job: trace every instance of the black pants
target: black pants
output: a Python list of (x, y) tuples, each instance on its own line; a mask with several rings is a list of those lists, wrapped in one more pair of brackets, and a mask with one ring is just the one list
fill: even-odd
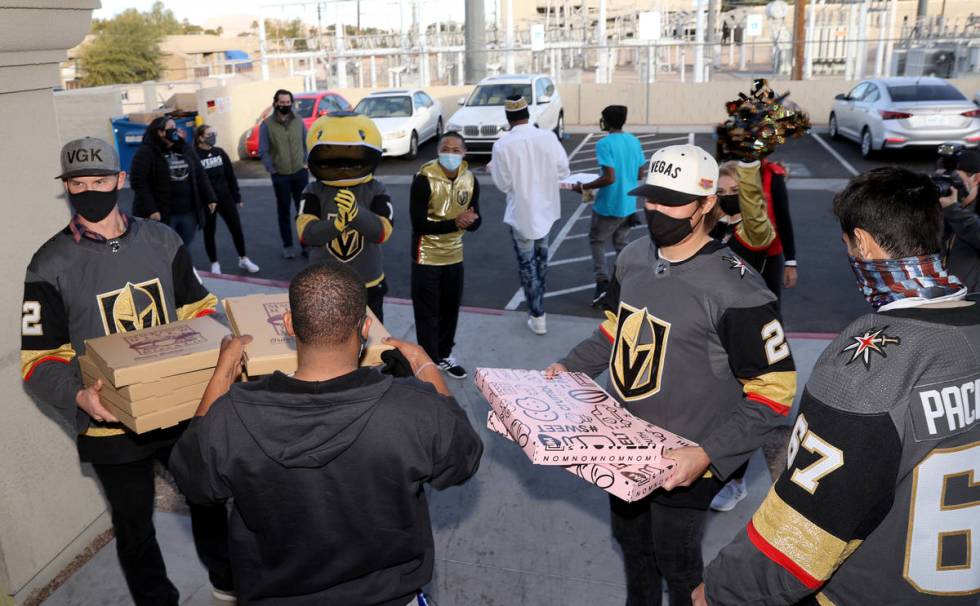
[(282, 242), (284, 247), (291, 247), (293, 243), (292, 233), (293, 229), (293, 223), (290, 205), (292, 201), (298, 214), (302, 193), (309, 181), (307, 169), (303, 169), (290, 175), (272, 174), (272, 182), (276, 198), (279, 229)]
[(646, 498), (632, 504), (610, 496), (612, 533), (623, 551), (627, 583), (627, 606), (660, 606), (662, 599), (662, 581), (666, 578), (672, 606), (686, 606), (691, 604), (691, 592), (703, 581), (703, 566), (701, 545), (707, 514), (706, 510), (678, 507), (667, 507)]
[[(179, 602), (178, 591), (168, 578), (153, 524), (154, 494), (154, 462), (158, 461), (167, 467), (171, 448), (166, 446), (149, 458), (125, 464), (95, 464), (94, 468), (109, 502), (116, 539), (117, 553), (129, 589), (136, 606), (176, 606)], [(193, 537), (198, 555), (208, 570), (211, 584), (218, 589), (230, 590), (234, 588), (228, 552), (228, 516), (225, 504), (202, 506), (189, 503)]]
[(382, 282), (374, 286), (367, 289), (367, 305), (377, 318), (379, 322), (384, 322), (383, 304), (384, 296), (388, 290), (386, 281), (382, 279)]
[(217, 224), (217, 217), (220, 215), (229, 230), (239, 257), (246, 257), (246, 252), (243, 231), (237, 205), (231, 198), (221, 197), (217, 205), (215, 212), (207, 214), (204, 231), (204, 241), (207, 254), (211, 263), (218, 261), (215, 239)]
[(412, 263), (411, 289), (417, 340), (429, 356), (437, 362), (450, 356), (453, 349), (463, 291), (464, 278), (463, 263), (441, 266), (423, 265)]
[(783, 254), (766, 257), (765, 265), (762, 272), (762, 276), (769, 290), (775, 294), (777, 298), (777, 307), (781, 299), (781, 292), (783, 281), (783, 277), (785, 260)]

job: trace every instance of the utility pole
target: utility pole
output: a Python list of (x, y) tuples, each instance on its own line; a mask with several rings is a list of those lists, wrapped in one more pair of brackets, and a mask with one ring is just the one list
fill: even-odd
[(794, 15), (793, 44), (794, 42), (793, 55), (792, 80), (803, 80), (806, 35), (805, 23), (806, 19), (806, 0), (796, 0), (795, 4)]
[(507, 47), (506, 60), (506, 73), (513, 74), (515, 70), (514, 45), (514, 30), (513, 7), (513, 0), (507, 0), (506, 35), (506, 43)]
[(260, 12), (258, 21), (259, 29), (260, 63), (261, 77), (263, 81), (269, 80), (269, 69), (267, 55), (267, 35), (266, 31), (264, 13)]
[(716, 68), (720, 66), (720, 54), (715, 46), (718, 44), (717, 31), (717, 20), (719, 13), (719, 0), (709, 0), (708, 4), (707, 27), (707, 47), (708, 51), (707, 58), (709, 64)]
[(599, 0), (597, 28), (597, 37), (596, 41), (597, 47), (597, 68), (596, 83), (608, 83), (609, 67), (609, 59), (607, 46), (606, 21), (606, 0)]
[(465, 0), (465, 23), (464, 27), (465, 35), (465, 83), (474, 84), (486, 77), (486, 38), (484, 0)]

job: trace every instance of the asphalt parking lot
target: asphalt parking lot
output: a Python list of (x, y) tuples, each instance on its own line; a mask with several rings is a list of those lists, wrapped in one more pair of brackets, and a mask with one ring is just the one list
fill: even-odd
[[(795, 289), (784, 291), (783, 310), (787, 330), (799, 333), (830, 333), (842, 330), (854, 317), (869, 310), (855, 287), (831, 210), (833, 196), (851, 176), (877, 166), (897, 164), (919, 171), (930, 171), (936, 155), (930, 150), (886, 153), (871, 161), (861, 159), (857, 144), (831, 140), (824, 134), (811, 134), (782, 146), (774, 156), (789, 168), (790, 205), (796, 237), (800, 284)], [(466, 284), (463, 302), (466, 306), (493, 310), (524, 309), (509, 230), (502, 222), (505, 199), (492, 185), (484, 166), (489, 156), (471, 158), (471, 165), (481, 177), (481, 205), (484, 221), (480, 230), (466, 236)], [(590, 210), (574, 192), (562, 192), (562, 217), (553, 229), (546, 309), (549, 313), (599, 317), (590, 304), (594, 286), (587, 235)], [(286, 282), (304, 265), (304, 259), (283, 260), (278, 233), (273, 192), (258, 161), (239, 163), (235, 169), (244, 181), (243, 194), (246, 204), (242, 212), (249, 257), (263, 269), (248, 278)], [(390, 298), (410, 298), (410, 232), (407, 209), (410, 179), (424, 162), (435, 157), (434, 142), (423, 145), (417, 160), (385, 158), (376, 174), (387, 185), (395, 206), (395, 231), (384, 250)], [(594, 147), (602, 133), (569, 135), (564, 142), (573, 172), (597, 172)], [(647, 154), (660, 147), (690, 140), (713, 151), (711, 134), (641, 134), (641, 141)], [(223, 273), (242, 276), (229, 235), (221, 223), (218, 229), (218, 247)], [(190, 248), (197, 268), (203, 272), (210, 269), (200, 232)], [(631, 238), (639, 238), (646, 232), (642, 225), (634, 229)]]

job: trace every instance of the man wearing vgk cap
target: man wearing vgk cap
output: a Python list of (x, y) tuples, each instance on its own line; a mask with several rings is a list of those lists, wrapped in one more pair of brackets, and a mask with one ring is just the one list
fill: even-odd
[(797, 385), (794, 365), (775, 306), (775, 298), (756, 272), (710, 235), (718, 176), (717, 162), (697, 146), (679, 145), (660, 149), (652, 156), (645, 184), (629, 192), (643, 199), (650, 235), (628, 245), (620, 254), (604, 303), (607, 317), (594, 333), (547, 371), (550, 376), (563, 371), (585, 372), (594, 377), (609, 369), (610, 390), (631, 413), (700, 444), (667, 453), (677, 465), (664, 488), (633, 504), (611, 497), (612, 530), (624, 553), (629, 605), (660, 604), (662, 579), (666, 579), (674, 606), (690, 604), (690, 592), (702, 579), (701, 541), (709, 503), (725, 481), (761, 445), (767, 433), (782, 423), (790, 410)]
[[(61, 179), (73, 212), (70, 223), (36, 251), (26, 272), (22, 322), (21, 369), (26, 388), (45, 406), (50, 406), (63, 418), (76, 442), (81, 462), (92, 463), (109, 503), (120, 563), (134, 602), (138, 605), (178, 605), (178, 591), (168, 578), (152, 522), (154, 499), (154, 465), (157, 460), (167, 467), (171, 448), (187, 424), (137, 435), (126, 430), (100, 402), (101, 383), (84, 388), (76, 356), (84, 353), (86, 339), (119, 332), (128, 332), (213, 313), (218, 300), (198, 281), (188, 253), (176, 232), (162, 223), (125, 216), (117, 206), (118, 193), (125, 181), (114, 147), (101, 139), (85, 138), (66, 143), (61, 153)], [(234, 600), (227, 541), (227, 514), (223, 506), (190, 506), (192, 529), (198, 553), (208, 568), (216, 599)]]

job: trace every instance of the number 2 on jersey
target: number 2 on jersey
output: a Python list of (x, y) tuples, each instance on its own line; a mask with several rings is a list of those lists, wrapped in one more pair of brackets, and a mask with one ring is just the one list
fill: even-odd
[(36, 301), (24, 301), (22, 310), (23, 314), (22, 319), (22, 336), (39, 336), (43, 335), (41, 323), (41, 305)]
[(967, 595), (980, 593), (980, 441), (952, 448), (935, 449), (921, 461), (914, 471), (904, 569), (904, 578), (920, 592), (935, 595)]
[(787, 358), (790, 354), (789, 344), (786, 341), (784, 331), (779, 320), (773, 320), (763, 326), (761, 333), (762, 338), (765, 343), (765, 350), (768, 364), (773, 365)]

